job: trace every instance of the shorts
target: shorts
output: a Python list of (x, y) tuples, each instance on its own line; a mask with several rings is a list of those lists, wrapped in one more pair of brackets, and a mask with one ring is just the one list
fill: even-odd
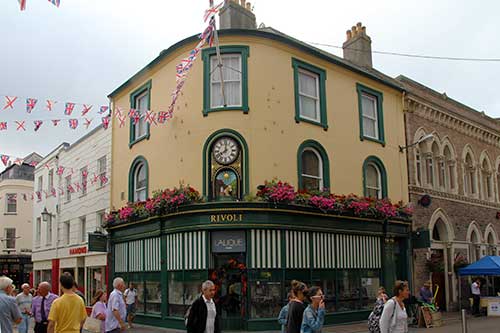
[(135, 303), (131, 303), (133, 304), (127, 304), (126, 311), (127, 309), (127, 316), (130, 315), (134, 316), (136, 312), (136, 308)]

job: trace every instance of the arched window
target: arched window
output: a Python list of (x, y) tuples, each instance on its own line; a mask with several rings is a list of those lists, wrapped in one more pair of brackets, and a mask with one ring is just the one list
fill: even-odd
[(497, 187), (497, 192), (498, 200), (500, 203), (500, 164), (498, 164), (497, 169), (496, 175)]
[(308, 140), (301, 144), (298, 150), (298, 177), (299, 189), (311, 191), (322, 191), (330, 188), (329, 179), (329, 164), (328, 157), (325, 150), (318, 142), (312, 140)]
[(415, 150), (415, 163), (416, 173), (417, 185), (422, 185), (422, 170), (421, 151), (420, 149), (417, 145), (417, 147)]
[(470, 237), (471, 244), (470, 246), (471, 262), (475, 262), (481, 258), (480, 247), (480, 238), (476, 230), (473, 230), (471, 234), (471, 239)]
[(369, 156), (365, 161), (363, 165), (363, 176), (364, 192), (364, 196), (369, 197), (381, 199), (387, 197), (387, 181), (385, 168), (381, 160), (374, 156)]
[(452, 191), (454, 190), (456, 185), (455, 178), (455, 161), (450, 149), (448, 145), (446, 145), (443, 152), (445, 165), (446, 165), (445, 175), (446, 181), (445, 180), (447, 190)]
[(148, 196), (148, 173), (149, 173), (147, 161), (141, 156), (139, 156), (133, 162), (129, 172), (129, 202), (145, 201)]
[(487, 237), (488, 249), (488, 255), (496, 255), (495, 246), (496, 246), (494, 238), (492, 232), (490, 232)]
[(481, 164), (481, 194), (483, 199), (486, 200), (490, 200), (493, 198), (492, 179), (492, 173), (489, 161), (486, 156), (484, 157)]
[(471, 154), (467, 153), (465, 158), (464, 171), (464, 194), (472, 196), (476, 194), (476, 172)]
[(435, 222), (432, 232), (432, 240), (437, 241), (448, 241), (449, 238), (448, 235), (447, 229), (445, 223), (441, 218), (437, 218), (439, 219)]

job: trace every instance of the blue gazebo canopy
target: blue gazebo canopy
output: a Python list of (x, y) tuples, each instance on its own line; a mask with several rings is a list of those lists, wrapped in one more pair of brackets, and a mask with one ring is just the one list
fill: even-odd
[(485, 276), (500, 275), (500, 256), (486, 256), (466, 267), (459, 269), (458, 273), (461, 276), (472, 275)]

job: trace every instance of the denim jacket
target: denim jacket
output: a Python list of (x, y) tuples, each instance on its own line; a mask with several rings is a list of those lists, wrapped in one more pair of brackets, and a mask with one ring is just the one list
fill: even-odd
[(285, 333), (286, 332), (286, 328), (288, 316), (288, 309), (289, 305), (287, 303), (281, 310), (278, 317), (278, 321), (281, 325), (282, 329), (281, 330), (282, 333)]
[(301, 333), (320, 333), (324, 322), (325, 311), (324, 308), (320, 308), (316, 311), (309, 305), (305, 310), (303, 315), (303, 319), (301, 327)]

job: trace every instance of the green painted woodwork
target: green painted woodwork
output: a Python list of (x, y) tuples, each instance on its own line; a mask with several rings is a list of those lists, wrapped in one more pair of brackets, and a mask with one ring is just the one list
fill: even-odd
[[(305, 122), (321, 126), (324, 130), (328, 129), (327, 117), (326, 102), (326, 71), (320, 68), (302, 61), (292, 57), (292, 62), (294, 81), (295, 110), (295, 120), (297, 123), (301, 122)], [(299, 84), (299, 69), (301, 69), (312, 73), (318, 75), (319, 79), (319, 88), (320, 110), (320, 120), (319, 122), (304, 118), (300, 114)]]
[(149, 168), (147, 160), (142, 156), (137, 156), (132, 163), (130, 169), (129, 168), (128, 195), (128, 200), (129, 202), (133, 202), (134, 192), (135, 183), (134, 174), (136, 169), (140, 163), (144, 163), (145, 170), (146, 174), (146, 197), (150, 196), (149, 195)]
[[(130, 108), (136, 109), (136, 100), (138, 96), (146, 92), (148, 97), (148, 110), (151, 105), (151, 96), (152, 80), (150, 79), (144, 84), (138, 88), (130, 94)], [(130, 119), (130, 125), (129, 148), (132, 148), (133, 145), (143, 140), (149, 140), (150, 136), (150, 125), (151, 124), (147, 123), (146, 135), (139, 138), (135, 138), (135, 126), (132, 119)]]
[(362, 174), (363, 182), (363, 192), (365, 197), (368, 196), (366, 185), (366, 170), (367, 166), (369, 163), (373, 163), (378, 169), (380, 173), (382, 196), (382, 198), (386, 198), (388, 197), (388, 193), (387, 188), (388, 190), (387, 179), (387, 173), (385, 167), (383, 163), (378, 157), (374, 156), (370, 156), (365, 159), (365, 160), (363, 164)]
[(220, 54), (241, 54), (241, 86), (242, 92), (241, 106), (220, 107), (214, 108), (211, 107), (211, 91), (210, 93), (211, 85), (210, 74), (211, 76), (210, 59), (212, 56), (216, 56), (216, 47), (205, 49), (202, 50), (203, 67), (203, 115), (206, 116), (211, 112), (222, 111), (242, 111), (246, 114), (249, 110), (248, 101), (248, 67), (249, 47), (240, 45), (225, 45), (220, 47)]
[(210, 148), (215, 141), (221, 137), (226, 136), (233, 138), (238, 142), (241, 148), (242, 160), (242, 166), (241, 168), (243, 173), (242, 178), (242, 198), (249, 193), (249, 163), (248, 158), (249, 154), (248, 150), (248, 146), (243, 136), (235, 130), (226, 128), (218, 130), (210, 135), (205, 142), (202, 153), (203, 155), (203, 176), (202, 174), (203, 184), (202, 195), (207, 198), (210, 198), (211, 194), (209, 192), (211, 177), (211, 159)]
[[(391, 88), (400, 92), (405, 91), (396, 81), (357, 66), (354, 66), (349, 62), (340, 57), (336, 56), (332, 54), (290, 37), (275, 30), (267, 29), (225, 29), (219, 31), (219, 36), (247, 36), (261, 38), (285, 44), (312, 56), (343, 68)], [(108, 95), (109, 98), (114, 98), (130, 86), (136, 83), (140, 78), (149, 74), (151, 70), (162, 61), (180, 49), (190, 45), (195, 46), (199, 41), (199, 34), (197, 34), (186, 38), (174, 44), (167, 49), (162, 51), (158, 56), (133, 76)]]
[(303, 189), (302, 176), (302, 168), (303, 170), (302, 161), (302, 154), (305, 148), (311, 148), (318, 152), (321, 157), (322, 161), (321, 166), (322, 164), (323, 182), (323, 190), (330, 190), (330, 174), (329, 159), (326, 151), (321, 144), (316, 141), (312, 140), (305, 140), (299, 147), (297, 153), (298, 187), (299, 189)]
[[(359, 126), (360, 130), (360, 141), (366, 140), (373, 141), (382, 144), (382, 146), (385, 146), (384, 122), (383, 111), (383, 93), (358, 83), (357, 82), (356, 87), (358, 95)], [(364, 135), (363, 123), (362, 112), (362, 94), (367, 94), (371, 96), (376, 98), (377, 102), (377, 112), (379, 139), (369, 137)]]

